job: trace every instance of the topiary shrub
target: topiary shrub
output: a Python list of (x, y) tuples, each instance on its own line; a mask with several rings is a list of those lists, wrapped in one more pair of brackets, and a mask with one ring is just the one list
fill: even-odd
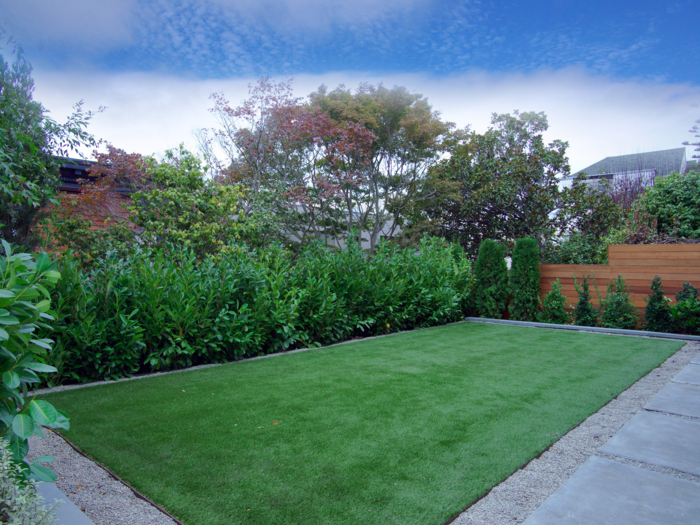
[(559, 278), (555, 282), (551, 282), (552, 290), (547, 293), (544, 299), (541, 303), (542, 309), (537, 318), (539, 322), (554, 324), (569, 324), (572, 318), (571, 314), (565, 310), (566, 302), (567, 297), (562, 294), (562, 286)]
[(693, 299), (698, 299), (698, 289), (693, 286), (690, 282), (684, 282), (682, 286), (682, 290), (677, 293), (675, 297), (676, 301), (679, 303), (686, 300)]
[(666, 333), (672, 331), (672, 326), (673, 320), (671, 316), (670, 301), (664, 295), (663, 286), (660, 276), (656, 276), (652, 281), (651, 286), (652, 291), (648, 298), (645, 298), (646, 305), (645, 318), (646, 323), (645, 329), (649, 331)]
[(503, 246), (490, 239), (485, 239), (480, 245), (474, 271), (475, 280), (474, 291), (476, 307), (480, 317), (493, 318), (501, 318), (506, 305), (508, 282), (508, 274)]
[(627, 329), (635, 329), (639, 320), (639, 315), (636, 308), (631, 301), (629, 288), (620, 274), (616, 280), (608, 282), (605, 299), (601, 303), (602, 308), (601, 325), (608, 328)]
[(578, 295), (578, 300), (573, 313), (574, 324), (578, 326), (585, 326), (594, 327), (598, 325), (598, 319), (599, 309), (593, 306), (591, 302), (588, 280), (591, 276), (584, 276), (582, 284), (580, 287), (575, 277), (574, 278), (575, 287)]
[(540, 283), (539, 252), (537, 241), (531, 238), (517, 239), (513, 253), (509, 287), (510, 299), (509, 310), (511, 319), (523, 321), (535, 321), (539, 308)]

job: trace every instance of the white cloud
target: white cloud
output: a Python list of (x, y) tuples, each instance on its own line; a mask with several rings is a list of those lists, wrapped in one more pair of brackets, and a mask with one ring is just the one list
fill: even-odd
[[(700, 114), (691, 104), (700, 101), (700, 87), (683, 84), (649, 83), (613, 80), (600, 76), (593, 76), (580, 69), (566, 69), (557, 71), (542, 71), (530, 75), (481, 73), (477, 72), (437, 79), (426, 75), (396, 75), (379, 78), (355, 73), (340, 73), (296, 76), (294, 82), (295, 93), (304, 97), (324, 82), (331, 90), (341, 83), (354, 88), (362, 81), (406, 86), (410, 90), (425, 95), (446, 120), (481, 131), (487, 129), (492, 112), (545, 111), (549, 117), (550, 129), (545, 136), (546, 140), (562, 139), (570, 142), (569, 155), (573, 172), (608, 156), (679, 147), (682, 141), (693, 138), (687, 131)], [(144, 154), (159, 152), (183, 142), (194, 149), (193, 128), (213, 125), (213, 117), (208, 112), (210, 93), (221, 90), (235, 106), (247, 96), (247, 84), (255, 80), (190, 80), (153, 74), (89, 75), (35, 71), (36, 98), (52, 111), (54, 118), (60, 118), (69, 112), (71, 104), (82, 98), (90, 109), (106, 104), (108, 110), (95, 118), (90, 128), (92, 132), (119, 147)]]

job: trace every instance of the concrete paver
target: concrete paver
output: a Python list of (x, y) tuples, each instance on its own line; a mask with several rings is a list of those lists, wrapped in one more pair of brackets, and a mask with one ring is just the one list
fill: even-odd
[(601, 451), (652, 464), (671, 468), (685, 472), (700, 475), (700, 422), (682, 419), (678, 417), (647, 412), (639, 412), (599, 450)]
[(644, 408), (651, 410), (660, 411), (687, 416), (700, 418), (700, 386), (690, 384), (676, 383), (670, 383), (647, 403)]
[(700, 355), (697, 355), (691, 362), (691, 364), (696, 364), (700, 365)]
[(700, 484), (636, 467), (630, 466), (594, 456), (587, 461), (558, 491), (549, 498), (525, 521), (523, 525), (585, 524), (608, 525), (648, 525), (669, 524), (684, 525), (697, 524), (700, 513)]
[(689, 364), (674, 377), (673, 381), (676, 382), (687, 383), (694, 384), (700, 386), (700, 366)]
[(37, 491), (43, 496), (46, 508), (53, 508), (56, 500), (63, 501), (54, 509), (54, 513), (57, 519), (56, 525), (94, 525), (92, 521), (80, 511), (80, 509), (73, 503), (52, 483), (37, 483)]

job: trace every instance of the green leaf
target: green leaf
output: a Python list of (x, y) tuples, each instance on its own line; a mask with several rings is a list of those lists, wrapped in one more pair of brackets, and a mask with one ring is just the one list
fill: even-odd
[(17, 414), (13, 419), (12, 426), (12, 430), (19, 438), (26, 439), (31, 436), (34, 432), (34, 421), (29, 415), (25, 414)]
[(9, 371), (3, 372), (2, 378), (3, 382), (8, 389), (14, 390), (20, 386), (21, 380), (19, 374), (13, 370)]
[(62, 428), (66, 430), (70, 430), (70, 426), (68, 414), (60, 410), (56, 410), (57, 414), (56, 420), (52, 428)]
[(53, 482), (57, 477), (55, 473), (49, 468), (42, 465), (38, 465), (30, 464), (31, 478), (37, 481), (49, 483)]
[(35, 266), (37, 275), (40, 275), (47, 271), (52, 265), (51, 261), (48, 255), (44, 252), (37, 254)]
[(38, 362), (32, 362), (24, 366), (26, 368), (37, 372), (50, 373), (54, 373), (58, 370), (53, 366)]
[(12, 252), (11, 247), (9, 243), (3, 239), (1, 242), (5, 250), (5, 253), (8, 258), (12, 255)]
[(0, 341), (5, 341), (9, 339), (9, 335), (4, 329), (0, 328)]
[(15, 296), (14, 292), (13, 292), (9, 290), (0, 290), (0, 298), (14, 298)]
[(55, 460), (56, 459), (52, 456), (47, 455), (43, 456), (40, 456), (30, 461), (30, 464), (42, 463), (47, 462), (54, 462)]
[(41, 348), (43, 348), (47, 350), (51, 350), (51, 345), (54, 341), (50, 339), (33, 339), (29, 341), (35, 345)]
[(28, 452), (28, 442), (16, 435), (11, 435), (9, 441), (9, 447), (12, 454), (16, 462), (22, 462)]
[(58, 415), (55, 408), (48, 402), (41, 400), (36, 401), (32, 400), (29, 404), (30, 413), (35, 422), (40, 425), (49, 426), (54, 424)]

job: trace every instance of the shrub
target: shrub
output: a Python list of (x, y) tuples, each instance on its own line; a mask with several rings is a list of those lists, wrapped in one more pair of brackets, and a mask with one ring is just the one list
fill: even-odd
[(53, 287), (61, 276), (44, 252), (35, 257), (24, 253), (13, 254), (9, 244), (2, 239), (5, 256), (0, 258), (0, 371), (2, 375), (2, 387), (0, 391), (0, 438), (8, 442), (15, 463), (25, 477), (42, 481), (53, 481), (55, 474), (48, 468), (38, 463), (54, 460), (49, 457), (41, 457), (31, 462), (24, 461), (28, 450), (28, 438), (35, 434), (43, 437), (40, 425), (52, 428), (69, 428), (68, 416), (44, 400), (26, 399), (28, 387), (41, 381), (38, 373), (56, 372), (55, 368), (46, 364), (47, 350), (51, 349), (52, 340), (39, 337), (39, 332), (51, 329), (45, 322), (54, 320), (49, 312), (50, 298), (47, 288)]
[(486, 239), (481, 242), (474, 270), (475, 283), (474, 292), (477, 311), (481, 317), (494, 318), (501, 318), (506, 305), (508, 281), (508, 275), (503, 246), (490, 239)]
[(510, 298), (509, 310), (511, 320), (534, 321), (537, 316), (539, 308), (540, 282), (539, 259), (539, 253), (537, 241), (531, 238), (518, 239), (513, 252), (509, 286)]
[(470, 261), (439, 238), (424, 238), (417, 249), (401, 249), (389, 243), (380, 243), (374, 255), (367, 255), (356, 242), (349, 242), (344, 250), (331, 251), (322, 243), (308, 244), (295, 255), (277, 245), (255, 251), (244, 249), (201, 260), (191, 248), (168, 246), (162, 250), (143, 250), (136, 248), (125, 258), (114, 252), (85, 269), (68, 253), (59, 262), (63, 277), (54, 292), (57, 316), (55, 349), (50, 358), (58, 370), (54, 383), (113, 379), (139, 373), (233, 360), (311, 345), (324, 345), (354, 337), (436, 325), (462, 319), (473, 281)]
[(657, 219), (657, 228), (659, 233), (666, 233), (680, 237), (696, 239), (700, 237), (700, 171), (692, 171), (683, 175), (674, 173), (666, 177), (656, 179), (655, 185), (647, 189), (640, 200), (644, 210)]
[(698, 290), (690, 282), (684, 282), (681, 290), (675, 296), (677, 304), (671, 307), (671, 316), (673, 319), (673, 324), (674, 330), (680, 333), (692, 335), (697, 334), (700, 329), (700, 301), (698, 298)]
[(630, 293), (623, 277), (620, 274), (617, 279), (607, 283), (606, 296), (601, 302), (602, 315), (601, 316), (601, 325), (608, 328), (628, 329), (632, 329), (636, 328), (639, 319), (639, 315), (636, 308), (631, 302)]
[(57, 521), (51, 509), (45, 509), (43, 497), (37, 492), (34, 480), (27, 482), (23, 480), (22, 472), (19, 466), (14, 460), (7, 441), (0, 439), (0, 523), (6, 523), (16, 525), (51, 525)]
[(575, 287), (578, 295), (578, 300), (573, 313), (574, 324), (580, 326), (585, 326), (594, 327), (598, 325), (598, 319), (599, 309), (593, 306), (591, 302), (588, 280), (591, 276), (585, 276), (580, 287), (575, 277), (574, 278)]
[(552, 288), (546, 295), (542, 303), (542, 310), (538, 315), (538, 321), (545, 323), (558, 324), (570, 324), (572, 315), (565, 310), (566, 302), (567, 297), (562, 294), (562, 286), (559, 278), (555, 282), (551, 282)]
[(663, 286), (660, 277), (656, 276), (652, 281), (651, 286), (652, 291), (648, 298), (644, 298), (647, 304), (645, 312), (646, 330), (650, 331), (666, 333), (672, 331), (672, 321), (671, 312), (668, 299), (664, 296)]

